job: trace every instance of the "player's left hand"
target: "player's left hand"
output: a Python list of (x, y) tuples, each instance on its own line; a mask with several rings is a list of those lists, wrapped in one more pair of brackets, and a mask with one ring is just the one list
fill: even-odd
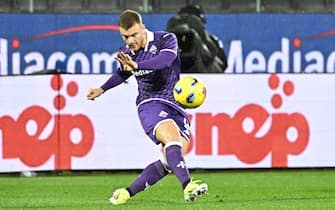
[(90, 88), (87, 93), (87, 99), (89, 100), (93, 100), (103, 94), (104, 90), (101, 88)]
[(132, 59), (129, 55), (121, 51), (119, 53), (118, 51), (117, 57), (115, 59), (120, 62), (123, 67), (124, 67), (123, 70), (126, 71), (132, 71), (137, 69), (138, 68), (138, 64), (134, 61)]

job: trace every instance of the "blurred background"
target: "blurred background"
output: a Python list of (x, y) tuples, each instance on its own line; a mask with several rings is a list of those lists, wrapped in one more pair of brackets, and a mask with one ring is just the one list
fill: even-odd
[[(187, 156), (191, 168), (217, 169), (234, 168), (307, 168), (335, 166), (333, 122), (335, 118), (335, 112), (332, 106), (335, 101), (334, 83), (335, 61), (335, 0), (0, 0), (0, 143), (0, 172), (59, 170), (84, 170), (141, 169), (155, 156), (160, 156), (159, 152), (145, 136), (137, 119), (134, 104), (136, 93), (136, 82), (132, 78), (126, 87), (113, 89), (113, 93), (91, 103), (86, 101), (85, 95), (88, 88), (101, 85), (119, 66), (113, 58), (123, 43), (118, 30), (117, 21), (119, 13), (126, 9), (133, 9), (142, 13), (145, 26), (151, 31), (166, 30), (177, 34), (182, 64), (182, 75), (194, 74), (204, 81), (208, 89), (207, 101), (197, 109), (187, 110), (192, 119), (192, 145)], [(127, 155), (120, 161), (120, 156), (126, 154), (138, 154), (139, 147), (143, 155)], [(118, 113), (122, 109), (127, 109), (126, 113)]]
[(186, 5), (197, 4), (202, 5), (207, 13), (334, 13), (335, 9), (335, 0), (168, 0), (88, 0), (13, 0), (1, 0), (0, 4), (0, 12), (5, 13), (118, 13), (127, 8), (136, 10), (143, 13), (174, 13)]

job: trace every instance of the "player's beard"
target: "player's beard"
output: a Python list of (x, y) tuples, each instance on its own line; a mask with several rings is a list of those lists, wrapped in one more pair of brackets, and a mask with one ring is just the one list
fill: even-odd
[(130, 44), (132, 45), (128, 45), (131, 50), (133, 51), (137, 51), (138, 49), (138, 47), (136, 47), (136, 44)]
[(131, 50), (133, 51), (137, 51), (142, 48), (142, 47), (141, 43), (143, 42), (138, 42), (128, 45)]

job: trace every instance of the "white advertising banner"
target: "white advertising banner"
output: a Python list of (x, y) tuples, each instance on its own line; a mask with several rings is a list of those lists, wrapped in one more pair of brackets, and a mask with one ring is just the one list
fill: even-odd
[[(113, 169), (140, 169), (161, 157), (161, 148), (153, 143), (145, 134), (138, 119), (135, 103), (137, 92), (137, 86), (134, 78), (106, 93), (93, 101), (86, 100), (87, 88), (99, 86), (108, 79), (109, 75), (37, 75), (33, 76), (0, 77), (0, 172), (55, 170), (67, 169), (78, 170)], [(335, 130), (333, 124), (335, 113), (333, 106), (335, 102), (335, 75), (331, 74), (314, 75), (294, 74), (252, 74), (248, 75), (198, 74), (197, 76), (207, 84), (207, 99), (201, 107), (187, 111), (190, 117), (192, 134), (190, 150), (185, 157), (189, 168), (249, 168), (298, 167), (335, 167)]]

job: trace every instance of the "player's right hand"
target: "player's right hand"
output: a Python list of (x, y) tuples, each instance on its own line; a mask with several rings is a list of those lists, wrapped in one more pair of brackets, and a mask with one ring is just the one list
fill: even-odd
[(87, 99), (89, 100), (93, 100), (98, 97), (104, 92), (102, 88), (90, 88), (88, 91), (87, 95)]
[(123, 70), (126, 71), (132, 71), (137, 69), (138, 68), (138, 64), (134, 61), (133, 60), (129, 55), (121, 51), (120, 51), (115, 58), (116, 60), (120, 62), (120, 63), (123, 67)]

